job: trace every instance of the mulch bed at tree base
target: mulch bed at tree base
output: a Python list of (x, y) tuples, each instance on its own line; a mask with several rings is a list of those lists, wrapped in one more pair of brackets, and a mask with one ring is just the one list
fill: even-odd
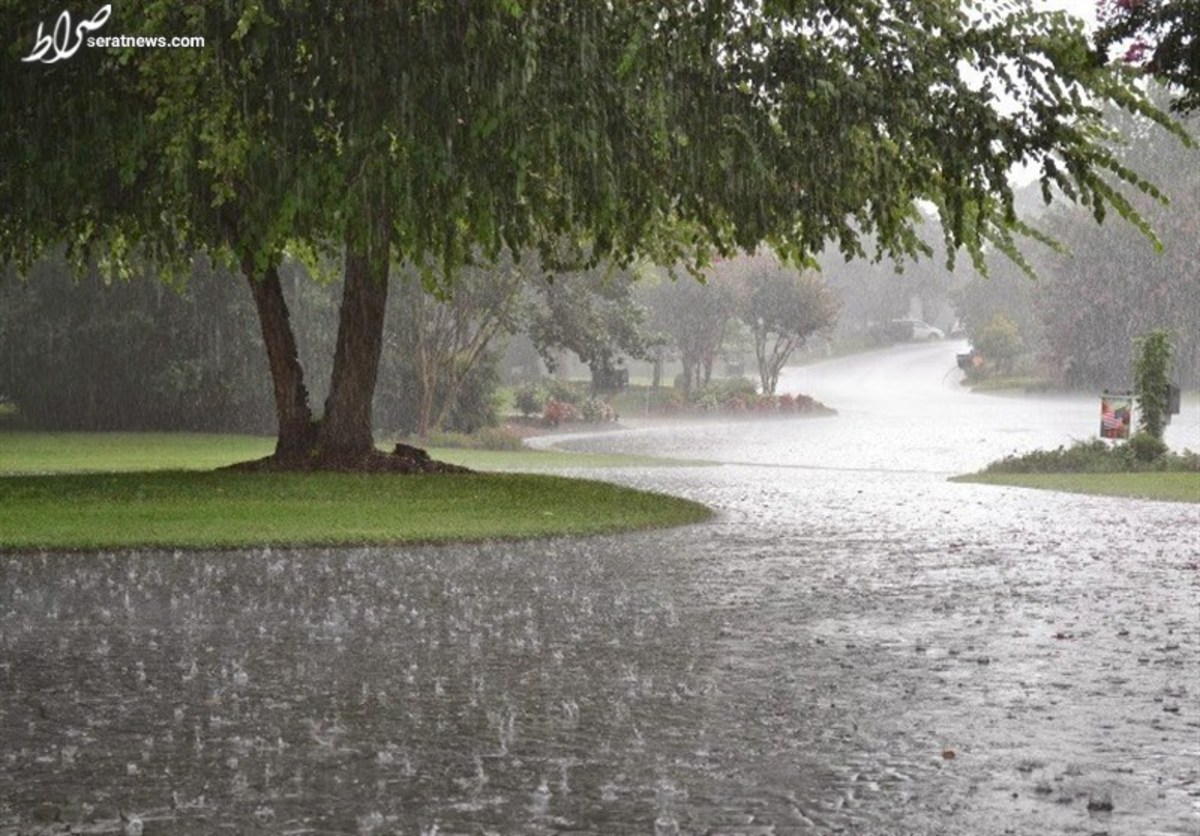
[(344, 456), (325, 455), (282, 460), (274, 456), (234, 464), (219, 469), (240, 472), (337, 472), (360, 473), (435, 474), (467, 474), (475, 472), (468, 468), (435, 460), (423, 449), (404, 444), (396, 444), (393, 452), (371, 451), (364, 455)]

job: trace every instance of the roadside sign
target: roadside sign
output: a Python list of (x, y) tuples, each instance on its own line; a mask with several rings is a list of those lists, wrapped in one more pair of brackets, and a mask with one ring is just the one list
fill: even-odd
[(1128, 439), (1130, 432), (1133, 398), (1131, 393), (1110, 393), (1106, 391), (1101, 398), (1101, 424), (1100, 437), (1107, 439)]

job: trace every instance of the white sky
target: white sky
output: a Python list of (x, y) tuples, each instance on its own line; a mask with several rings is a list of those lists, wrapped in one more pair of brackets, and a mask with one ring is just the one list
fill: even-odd
[(1035, 5), (1039, 5), (1047, 9), (1059, 9), (1067, 11), (1083, 19), (1089, 24), (1089, 28), (1095, 24), (1096, 0), (1035, 0)]

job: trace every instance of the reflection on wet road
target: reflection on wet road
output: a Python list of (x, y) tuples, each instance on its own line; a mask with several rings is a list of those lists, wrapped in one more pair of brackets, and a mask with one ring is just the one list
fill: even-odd
[(943, 379), (954, 348), (938, 344), (796, 370), (783, 382), (840, 408), (837, 418), (643, 429), (558, 443), (585, 448), (658, 452), (734, 462), (714, 467), (605, 471), (611, 478), (704, 500), (721, 512), (710, 525), (626, 537), (464, 547), (190, 555), (0, 556), (0, 834), (33, 833), (516, 833), (1197, 834), (1200, 824), (1200, 512), (1195, 506), (1071, 496), (947, 483), (946, 474), (976, 468), (1002, 453), (1092, 436), (1099, 407), (1080, 399), (1016, 400), (965, 395)]

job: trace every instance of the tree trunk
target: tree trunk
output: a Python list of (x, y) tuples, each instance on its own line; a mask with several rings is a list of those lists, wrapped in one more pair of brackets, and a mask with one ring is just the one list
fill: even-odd
[[(426, 312), (423, 304), (419, 303), (414, 306), (414, 319), (408, 326), (416, 330), (416, 359), (419, 387), (418, 424), (417, 428), (418, 436), (426, 440), (431, 429), (437, 376), (432, 366), (427, 344), (429, 323), (424, 320)], [(417, 296), (418, 300), (423, 303), (423, 296)]]
[(243, 272), (251, 288), (258, 315), (273, 383), (278, 429), (275, 457), (281, 462), (292, 462), (300, 460), (308, 454), (315, 440), (315, 432), (309, 402), (288, 309), (282, 290), (277, 267), (273, 264), (259, 274), (250, 263), (243, 263)]
[(759, 372), (763, 395), (770, 395), (774, 393), (774, 385), (771, 380), (770, 365), (767, 355), (766, 334), (755, 330), (754, 335), (756, 360)]
[(681, 356), (683, 391), (684, 400), (690, 400), (693, 388), (693, 384), (694, 368), (695, 362), (691, 354), (687, 350), (682, 350)]
[(350, 462), (366, 458), (374, 452), (371, 412), (381, 355), (390, 259), (390, 225), (383, 207), (369, 205), (364, 224), (348, 236), (345, 258), (345, 279), (332, 377), (318, 444), (321, 456), (332, 462)]
[(389, 456), (374, 449), (371, 413), (382, 348), (390, 259), (390, 226), (385, 201), (365, 201), (364, 218), (347, 233), (344, 287), (330, 391), (321, 423), (313, 422), (288, 312), (276, 266), (257, 274), (249, 260), (243, 264), (257, 306), (273, 381), (280, 432), (274, 457), (230, 466), (237, 470), (340, 470), (415, 473), (468, 473), (465, 468), (434, 461), (423, 451), (399, 443)]

